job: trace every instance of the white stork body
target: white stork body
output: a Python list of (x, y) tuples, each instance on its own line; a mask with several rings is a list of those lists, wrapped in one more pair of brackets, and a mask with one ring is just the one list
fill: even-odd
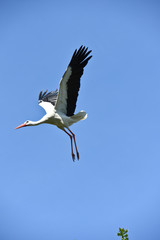
[[(81, 120), (84, 120), (87, 116), (86, 111), (81, 111), (75, 115), (74, 113), (76, 106), (77, 99), (80, 86), (80, 79), (83, 73), (83, 69), (87, 64), (89, 60), (92, 56), (87, 57), (91, 51), (87, 52), (88, 48), (81, 46), (78, 51), (76, 49), (73, 55), (68, 67), (63, 76), (60, 82), (59, 91), (54, 91), (47, 93), (47, 91), (42, 94), (42, 90), (39, 95), (39, 105), (45, 109), (46, 113), (39, 121), (31, 121), (27, 120), (25, 123), (20, 125), (16, 129), (27, 126), (33, 126), (38, 125), (44, 123), (55, 125), (62, 130), (68, 134), (71, 140), (71, 149), (73, 161), (75, 160), (75, 156), (73, 152), (73, 147), (72, 138), (74, 141), (77, 157), (79, 160), (79, 155), (76, 144), (75, 136), (73, 132), (68, 128), (73, 124)], [(67, 129), (70, 133), (65, 130)]]

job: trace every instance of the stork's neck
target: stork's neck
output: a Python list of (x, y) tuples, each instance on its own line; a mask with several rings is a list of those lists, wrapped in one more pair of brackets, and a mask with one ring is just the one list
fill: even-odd
[(48, 117), (46, 115), (44, 116), (39, 120), (37, 121), (30, 121), (30, 126), (34, 126), (39, 125), (43, 123), (46, 123), (48, 119)]

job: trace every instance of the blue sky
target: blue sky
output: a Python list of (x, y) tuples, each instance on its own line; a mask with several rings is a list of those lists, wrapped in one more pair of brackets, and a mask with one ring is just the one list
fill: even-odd
[[(42, 240), (46, 239), (67, 240), (98, 240), (114, 240), (119, 227), (128, 228), (130, 239), (142, 240), (159, 239), (160, 199), (160, 92), (160, 31), (159, 27), (160, 19), (159, 13), (160, 4), (156, 1), (21, 1), (0, 1), (0, 53), (1, 105), (0, 194), (0, 239), (5, 240)], [(44, 110), (38, 106), (38, 95), (41, 89), (55, 90), (69, 62), (74, 50), (83, 44), (93, 50), (93, 57), (85, 69), (81, 82), (81, 87), (76, 112), (82, 109), (88, 113), (87, 120), (75, 124), (71, 129), (75, 132), (80, 155), (80, 161), (72, 162), (70, 151), (70, 140), (67, 135), (54, 126), (44, 125), (16, 130), (13, 129), (26, 120), (38, 120), (43, 116)]]

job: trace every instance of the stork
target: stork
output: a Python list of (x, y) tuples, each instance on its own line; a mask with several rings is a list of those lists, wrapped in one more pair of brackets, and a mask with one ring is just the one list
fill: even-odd
[(92, 56), (88, 56), (91, 52), (85, 46), (81, 46), (77, 51), (77, 48), (74, 52), (70, 62), (60, 82), (59, 86), (59, 90), (49, 92), (49, 93), (41, 91), (39, 95), (39, 105), (44, 109), (46, 113), (40, 120), (36, 121), (32, 121), (28, 120), (16, 128), (17, 129), (28, 126), (35, 126), (44, 123), (55, 125), (60, 129), (64, 131), (70, 137), (71, 145), (71, 151), (73, 162), (75, 159), (75, 155), (73, 151), (73, 142), (74, 142), (77, 158), (79, 161), (79, 154), (76, 143), (75, 134), (71, 131), (69, 127), (73, 124), (79, 121), (87, 118), (87, 114), (84, 110), (76, 114), (74, 114), (76, 106), (77, 99), (80, 86), (80, 79), (83, 73), (84, 68)]

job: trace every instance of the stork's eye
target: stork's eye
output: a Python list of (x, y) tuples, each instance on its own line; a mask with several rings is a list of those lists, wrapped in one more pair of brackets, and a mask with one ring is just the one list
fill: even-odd
[(29, 123), (29, 120), (27, 120), (26, 123)]

